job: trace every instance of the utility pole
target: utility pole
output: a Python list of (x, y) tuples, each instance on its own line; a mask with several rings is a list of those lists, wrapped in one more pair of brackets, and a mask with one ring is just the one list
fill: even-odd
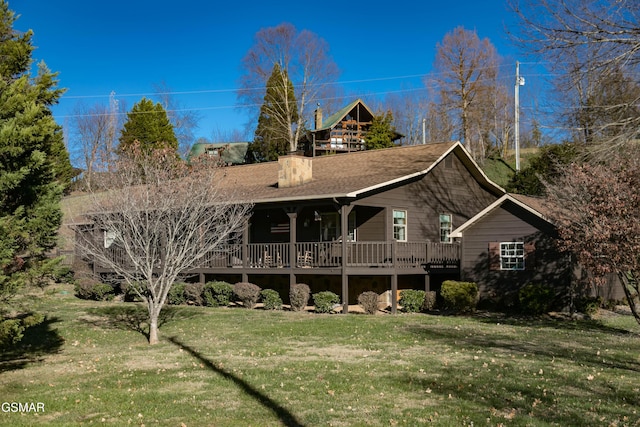
[(515, 117), (514, 130), (515, 156), (516, 160), (515, 164), (516, 172), (520, 172), (520, 154), (519, 131), (519, 86), (524, 86), (524, 77), (519, 76), (519, 61), (516, 61), (516, 68), (515, 91)]
[(422, 121), (422, 143), (423, 145), (426, 144), (426, 118), (423, 118)]

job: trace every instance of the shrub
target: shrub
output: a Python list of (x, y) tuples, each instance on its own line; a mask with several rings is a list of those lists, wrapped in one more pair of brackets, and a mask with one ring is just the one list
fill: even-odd
[(419, 290), (405, 289), (400, 292), (400, 299), (399, 303), (402, 307), (404, 311), (409, 313), (421, 311), (425, 298), (425, 291)]
[(261, 288), (254, 284), (246, 282), (238, 282), (233, 287), (233, 292), (246, 308), (250, 309), (254, 308), (260, 296)]
[(25, 330), (29, 328), (37, 325), (43, 322), (45, 319), (44, 315), (40, 314), (29, 314), (13, 318), (8, 318), (0, 320), (0, 349), (9, 349), (23, 338)]
[(311, 292), (309, 286), (305, 284), (300, 283), (291, 285), (290, 290), (290, 303), (292, 311), (300, 311), (304, 310), (309, 300)]
[(264, 305), (264, 309), (269, 310), (278, 310), (282, 309), (283, 302), (278, 292), (272, 289), (266, 289), (261, 291), (260, 295)]
[(320, 313), (330, 313), (340, 301), (340, 297), (336, 294), (332, 292), (328, 291), (325, 291), (313, 294), (313, 298), (315, 307), (315, 312)]
[(200, 306), (204, 305), (204, 300), (203, 296), (204, 288), (204, 284), (200, 283), (190, 283), (185, 285), (184, 291), (186, 303), (192, 305)]
[(425, 297), (423, 306), (423, 310), (428, 311), (430, 311), (434, 309), (436, 305), (437, 296), (435, 291), (428, 291), (426, 292), (425, 293)]
[(591, 297), (587, 297), (583, 297), (577, 298), (576, 303), (576, 309), (580, 312), (585, 314), (591, 316), (597, 313), (599, 309), (603, 304), (603, 300), (601, 296)]
[(205, 283), (203, 294), (205, 305), (212, 307), (224, 306), (225, 307), (230, 304), (233, 293), (233, 286), (227, 282), (221, 281), (214, 281)]
[(113, 286), (109, 284), (97, 282), (88, 282), (84, 281), (75, 284), (75, 294), (78, 298), (99, 301), (104, 301), (114, 299), (115, 293)]
[(443, 282), (441, 289), (441, 294), (446, 308), (461, 312), (473, 311), (476, 306), (478, 298), (478, 287), (476, 283), (448, 280)]
[(139, 293), (144, 294), (145, 286), (145, 282), (136, 282), (131, 285), (124, 281), (120, 286), (121, 290), (123, 294), (123, 298), (125, 302), (132, 302), (141, 300)]
[(185, 288), (186, 284), (182, 282), (177, 282), (173, 284), (168, 293), (167, 299), (167, 303), (171, 305), (181, 305), (186, 303)]
[(529, 314), (537, 315), (549, 312), (552, 306), (554, 295), (553, 289), (543, 284), (533, 284), (529, 283), (521, 288), (518, 293), (518, 298), (520, 307), (523, 312)]
[(372, 291), (362, 292), (358, 297), (358, 303), (363, 310), (368, 314), (373, 314), (377, 313), (378, 309), (378, 299), (379, 297), (377, 293)]

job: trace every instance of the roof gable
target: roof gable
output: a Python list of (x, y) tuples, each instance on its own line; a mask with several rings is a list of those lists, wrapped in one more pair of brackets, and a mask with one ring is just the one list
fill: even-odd
[[(541, 205), (540, 201), (534, 202), (537, 199), (525, 196), (513, 194), (504, 194), (504, 195), (456, 229), (449, 235), (453, 238), (459, 238), (463, 237), (464, 232), (469, 229), (506, 203), (511, 203), (541, 219), (552, 226), (551, 221), (542, 213), (540, 207)], [(530, 205), (534, 205), (539, 209), (536, 209)]]
[(359, 106), (362, 108), (359, 112), (360, 115), (366, 115), (368, 118), (368, 120), (359, 120), (362, 121), (371, 121), (374, 115), (372, 111), (361, 99), (357, 99), (337, 112), (330, 116), (322, 122), (321, 127), (315, 130), (316, 131), (331, 129), (337, 125), (341, 121), (349, 114), (353, 112)]

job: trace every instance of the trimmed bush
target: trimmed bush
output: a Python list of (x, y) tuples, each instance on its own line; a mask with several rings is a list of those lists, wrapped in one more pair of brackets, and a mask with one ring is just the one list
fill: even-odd
[(145, 284), (144, 282), (137, 282), (130, 285), (126, 282), (123, 282), (120, 286), (121, 290), (123, 294), (123, 300), (126, 302), (132, 302), (141, 301), (141, 298), (136, 289), (141, 293), (144, 294), (145, 288), (144, 290)]
[(240, 301), (242, 302), (243, 306), (249, 309), (253, 309), (259, 300), (261, 289), (260, 287), (254, 284), (246, 282), (238, 282), (233, 287), (233, 292)]
[(576, 300), (576, 309), (580, 312), (585, 314), (589, 316), (593, 316), (598, 312), (599, 308), (603, 306), (603, 299), (599, 295), (595, 297), (581, 297)]
[(76, 298), (99, 301), (107, 301), (113, 299), (115, 296), (115, 292), (113, 286), (105, 283), (85, 282), (80, 282), (75, 284), (75, 292)]
[(400, 292), (400, 299), (399, 303), (404, 311), (410, 313), (416, 312), (420, 312), (423, 306), (425, 298), (425, 291), (419, 290), (405, 289)]
[(368, 291), (361, 293), (358, 297), (358, 303), (363, 310), (368, 314), (373, 314), (377, 313), (378, 309), (378, 299), (379, 297), (377, 293), (372, 291)]
[(182, 282), (175, 282), (172, 286), (168, 293), (167, 298), (167, 303), (171, 305), (181, 305), (185, 304), (187, 300), (186, 301), (185, 288), (186, 284)]
[(282, 308), (283, 302), (278, 292), (272, 289), (266, 289), (262, 290), (260, 294), (265, 310), (281, 310)]
[(340, 301), (340, 297), (336, 294), (332, 292), (328, 291), (325, 291), (313, 294), (313, 298), (315, 307), (315, 313), (330, 313), (334, 308)]
[(549, 312), (553, 304), (554, 296), (554, 292), (552, 288), (542, 284), (535, 284), (531, 283), (524, 286), (519, 290), (518, 295), (519, 304), (520, 308), (524, 313), (536, 315), (543, 314)]
[(423, 310), (428, 311), (430, 311), (434, 309), (436, 305), (437, 296), (435, 291), (428, 291), (426, 292), (425, 293), (425, 297), (423, 306)]
[(204, 288), (204, 284), (200, 283), (189, 283), (185, 285), (185, 291), (184, 289), (185, 294), (186, 304), (200, 306), (204, 305), (204, 300), (203, 296)]
[(304, 310), (308, 303), (311, 294), (310, 289), (308, 285), (301, 283), (290, 285), (290, 295), (289, 293), (291, 309), (293, 311), (300, 311)]
[(233, 286), (227, 282), (221, 281), (214, 281), (212, 282), (207, 282), (204, 287), (203, 296), (205, 305), (210, 307), (229, 306), (233, 293)]
[(467, 312), (475, 310), (478, 298), (478, 287), (476, 283), (448, 280), (443, 282), (441, 289), (441, 294), (446, 308), (460, 312)]

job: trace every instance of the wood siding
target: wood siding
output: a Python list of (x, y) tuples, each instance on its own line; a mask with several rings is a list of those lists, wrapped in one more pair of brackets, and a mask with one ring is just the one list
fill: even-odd
[(372, 206), (386, 207), (388, 210), (384, 227), (388, 236), (392, 237), (392, 209), (407, 210), (407, 235), (408, 241), (428, 240), (436, 242), (440, 240), (439, 215), (443, 213), (451, 214), (453, 219), (453, 229), (462, 224), (497, 199), (496, 195), (492, 194), (480, 185), (454, 153), (450, 153), (448, 157), (452, 160), (443, 160), (427, 175), (413, 182), (359, 200), (356, 204)]
[[(550, 224), (529, 212), (509, 202), (506, 202), (466, 229), (462, 238), (461, 271), (461, 279), (475, 282), (479, 285), (481, 297), (510, 306), (515, 305), (519, 288), (529, 283), (540, 283), (556, 287), (559, 298), (567, 290), (571, 280), (571, 270), (568, 257), (558, 252), (555, 246), (555, 232)], [(490, 268), (490, 245), (521, 240), (528, 247), (534, 246), (535, 250), (525, 260), (525, 270), (513, 271)]]

